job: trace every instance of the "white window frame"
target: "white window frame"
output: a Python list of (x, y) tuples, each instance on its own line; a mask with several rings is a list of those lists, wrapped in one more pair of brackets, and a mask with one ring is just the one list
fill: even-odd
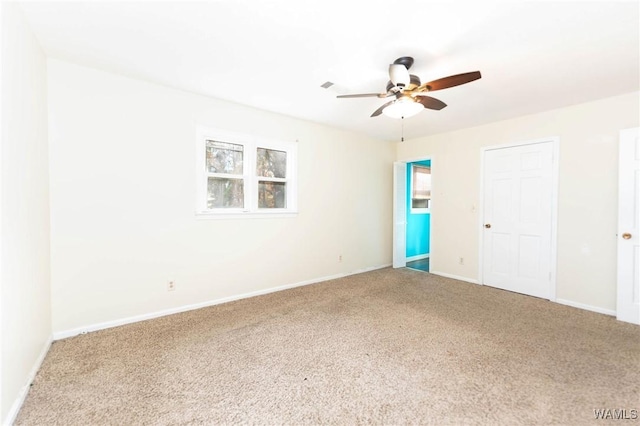
[(411, 169), (410, 173), (411, 173), (409, 197), (409, 205), (411, 214), (430, 214), (431, 208), (431, 197), (429, 200), (429, 207), (425, 208), (413, 208), (413, 197), (415, 180), (414, 177), (414, 168), (416, 167), (427, 168), (431, 169), (431, 167), (418, 164), (411, 164)]
[[(297, 212), (297, 143), (271, 140), (255, 136), (202, 126), (197, 126), (196, 144), (197, 148), (196, 161), (196, 217), (201, 218), (219, 219), (230, 218), (250, 218), (283, 217), (296, 216)], [(223, 208), (207, 209), (207, 181), (210, 174), (206, 169), (206, 140), (212, 140), (244, 146), (243, 156), (244, 208)], [(286, 178), (282, 179), (256, 176), (257, 148), (261, 148), (286, 152), (287, 157), (286, 172)], [(286, 182), (286, 208), (258, 208), (258, 187), (259, 181)], [(228, 177), (238, 177), (236, 174)]]

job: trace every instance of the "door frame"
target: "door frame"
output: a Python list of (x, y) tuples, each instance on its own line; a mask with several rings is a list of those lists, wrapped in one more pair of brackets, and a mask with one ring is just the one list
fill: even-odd
[[(395, 177), (395, 164), (400, 163), (405, 163), (404, 184), (405, 190), (403, 199), (404, 199), (405, 210), (407, 203), (407, 191), (408, 185), (407, 178), (406, 167), (409, 163), (431, 160), (432, 200), (435, 194), (434, 187), (434, 175), (434, 155), (428, 155), (420, 157), (403, 160), (398, 160), (394, 162), (394, 179)], [(392, 253), (395, 253), (396, 248), (396, 210), (395, 206), (396, 196), (395, 198), (396, 185), (394, 180), (393, 191), (394, 191), (393, 198), (393, 218), (392, 245), (393, 243)], [(404, 234), (405, 235), (403, 247), (404, 251), (404, 265), (401, 267), (406, 267), (406, 237), (407, 239), (406, 230), (407, 228), (406, 215), (405, 211)], [(431, 255), (433, 238), (432, 225), (429, 235), (429, 243), (430, 251), (429, 255)], [(433, 225), (433, 210), (430, 211), (430, 224)], [(395, 257), (393, 256), (392, 262), (395, 261)], [(394, 264), (393, 268), (396, 268), (395, 263)], [(429, 256), (431, 262), (432, 258)]]
[[(393, 162), (393, 187), (392, 210), (392, 268), (398, 268), (406, 267), (406, 199), (406, 163), (400, 162)], [(398, 196), (399, 183), (401, 183), (401, 189), (404, 195)]]
[(552, 161), (551, 216), (550, 284), (549, 301), (556, 301), (557, 295), (557, 230), (558, 208), (558, 186), (559, 164), (559, 137), (553, 136), (533, 140), (514, 142), (497, 145), (482, 147), (480, 151), (480, 181), (478, 225), (478, 250), (479, 255), (478, 260), (478, 283), (485, 286), (483, 269), (484, 257), (484, 243), (482, 228), (484, 225), (484, 202), (485, 184), (484, 180), (485, 166), (485, 155), (486, 151), (493, 150), (545, 143), (552, 143)]

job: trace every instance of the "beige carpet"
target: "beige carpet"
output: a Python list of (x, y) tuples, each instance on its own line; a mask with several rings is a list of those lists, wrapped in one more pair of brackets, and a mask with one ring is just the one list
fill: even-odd
[(618, 322), (614, 318), (512, 293), (438, 277), (418, 271), (384, 269), (355, 276), (84, 335), (54, 343), (18, 417), (16, 425), (105, 425), (248, 424), (489, 424), (603, 424), (594, 418), (594, 408), (625, 409), (629, 418), (633, 409), (640, 409), (640, 327)]

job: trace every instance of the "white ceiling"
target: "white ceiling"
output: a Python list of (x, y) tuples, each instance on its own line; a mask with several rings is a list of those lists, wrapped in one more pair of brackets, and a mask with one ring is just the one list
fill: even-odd
[[(639, 1), (616, 2), (459, 2), (352, 0), (215, 0), (206, 2), (164, 1), (114, 2), (21, 2), (25, 14), (47, 54), (53, 57), (271, 111), (368, 134), (379, 139), (398, 140), (402, 123), (385, 116), (369, 117), (385, 100), (376, 98), (336, 99), (336, 94), (383, 92), (388, 80), (387, 65), (400, 56), (414, 56), (415, 62), (410, 71), (424, 82), (453, 74), (481, 70), (482, 80), (431, 94), (449, 105), (441, 111), (426, 110), (404, 121), (405, 139), (443, 132), (620, 94), (640, 90)], [(336, 84), (328, 90), (319, 86), (327, 80)]]

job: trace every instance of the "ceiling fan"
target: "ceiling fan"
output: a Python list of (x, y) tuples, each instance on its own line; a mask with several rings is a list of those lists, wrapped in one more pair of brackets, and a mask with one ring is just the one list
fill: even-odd
[(444, 102), (426, 95), (430, 92), (444, 89), (468, 83), (481, 78), (481, 73), (477, 71), (453, 75), (422, 84), (419, 77), (409, 73), (409, 69), (413, 64), (414, 58), (406, 56), (396, 59), (389, 67), (390, 80), (387, 84), (385, 93), (375, 93), (340, 95), (336, 98), (349, 98), (372, 97), (385, 98), (394, 97), (396, 98), (386, 103), (372, 113), (371, 117), (376, 117), (383, 113), (394, 118), (404, 118), (417, 114), (425, 108), (436, 110), (440, 110), (447, 106)]

